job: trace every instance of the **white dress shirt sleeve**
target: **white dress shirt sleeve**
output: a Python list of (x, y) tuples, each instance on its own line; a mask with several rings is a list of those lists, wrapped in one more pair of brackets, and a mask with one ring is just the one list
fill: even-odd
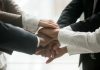
[(72, 28), (69, 26), (62, 28), (63, 29), (71, 30), (72, 32)]
[[(67, 30), (71, 30), (72, 32), (72, 28), (69, 26), (67, 26), (61, 29)], [(61, 43), (61, 44), (60, 48), (67, 47), (67, 42), (66, 45)], [(60, 38), (59, 41), (60, 43)], [(58, 36), (59, 36), (59, 35), (58, 34)]]
[[(28, 31), (35, 34), (37, 31), (39, 27), (38, 26), (40, 20), (38, 19), (34, 16), (24, 13), (22, 13), (22, 20), (23, 28)], [(40, 41), (39, 37), (37, 36), (38, 41), (37, 46), (38, 47), (39, 47)]]
[(66, 46), (67, 46), (68, 52), (70, 54), (76, 54), (91, 53), (96, 53), (100, 52), (100, 28), (98, 29), (94, 32), (90, 33), (92, 32), (76, 32), (66, 29), (60, 29), (58, 36), (58, 39), (61, 45)]
[(39, 22), (39, 18), (38, 20), (36, 16), (34, 16), (24, 13), (22, 13), (22, 20), (23, 28), (26, 30), (32, 32), (30, 33), (35, 33), (37, 31)]

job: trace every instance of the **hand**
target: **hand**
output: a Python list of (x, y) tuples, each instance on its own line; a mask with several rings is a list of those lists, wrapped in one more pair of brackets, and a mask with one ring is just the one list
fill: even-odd
[(44, 57), (49, 57), (50, 59), (51, 55), (52, 55), (50, 49), (49, 51), (49, 47), (48, 49), (45, 47), (43, 47), (39, 46), (36, 51), (35, 54), (36, 55), (40, 55)]
[(41, 33), (39, 34), (37, 34), (40, 40), (40, 46), (45, 47), (52, 39), (49, 37)]
[(52, 41), (45, 47), (39, 47), (36, 52), (36, 55), (40, 55), (44, 57), (54, 58), (55, 51), (53, 49), (55, 44), (57, 45), (54, 47), (59, 48), (60, 45), (58, 41), (52, 40), (54, 41)]
[(59, 28), (58, 24), (51, 20), (40, 20), (39, 25), (39, 26), (49, 28)]
[(41, 33), (50, 37), (57, 40), (58, 38), (58, 36), (59, 28), (54, 29), (50, 28), (43, 28), (39, 30), (38, 33), (40, 34)]
[(48, 45), (49, 46), (43, 49), (38, 50), (36, 53), (36, 55), (40, 55), (44, 57), (48, 57), (48, 61), (47, 59), (46, 63), (50, 63), (51, 62), (55, 59), (62, 56), (66, 53), (67, 53), (67, 48), (66, 47), (60, 48), (58, 47), (60, 46), (58, 42), (56, 42), (58, 41), (54, 42)]
[(55, 46), (53, 50), (56, 52), (54, 56), (53, 54), (54, 58), (49, 57), (47, 61), (46, 62), (47, 64), (53, 61), (53, 60), (62, 56), (66, 53), (67, 53), (67, 48), (65, 47), (61, 48), (56, 48)]

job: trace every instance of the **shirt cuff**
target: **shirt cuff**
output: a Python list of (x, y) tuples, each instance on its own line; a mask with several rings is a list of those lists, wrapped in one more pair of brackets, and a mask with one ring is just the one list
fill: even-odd
[(70, 38), (74, 35), (74, 32), (65, 28), (62, 29), (61, 28), (58, 34), (58, 40), (61, 45), (61, 49), (63, 47), (67, 47), (68, 53), (69, 55), (76, 54), (77, 52), (77, 54), (81, 52), (82, 52), (83, 48), (78, 48), (72, 45), (71, 42), (74, 42), (75, 39)]
[(28, 15), (30, 14), (22, 13), (22, 20), (23, 28), (28, 31), (34, 33), (37, 31), (39, 22), (40, 20), (38, 19), (34, 16)]
[(61, 46), (66, 46), (70, 39), (70, 35), (71, 35), (73, 34), (69, 31), (71, 30), (61, 29), (60, 28), (58, 35), (58, 41), (60, 42)]
[(71, 30), (73, 29), (69, 26), (62, 28), (63, 29)]
[[(71, 34), (69, 29), (68, 31), (66, 28), (65, 28), (62, 29), (61, 28), (58, 34), (58, 40), (61, 46), (60, 47), (60, 48), (65, 47), (67, 47), (68, 53), (71, 54), (73, 53), (73, 47), (70, 47), (68, 43), (69, 41), (69, 34)], [(65, 32), (65, 30), (66, 30), (66, 31)], [(75, 48), (74, 47), (74, 49), (75, 49)]]
[(40, 45), (40, 40), (38, 36), (37, 37), (38, 42), (37, 45), (37, 49)]
[[(65, 29), (60, 29), (58, 36), (58, 40), (61, 45), (62, 46), (66, 46), (69, 54), (71, 55), (74, 54), (80, 54), (85, 53), (92, 52), (92, 51), (84, 47), (81, 46), (86, 44), (80, 42), (81, 38), (82, 40), (82, 42), (86, 42), (86, 38), (82, 38), (81, 34), (79, 33), (77, 33), (73, 31)], [(82, 35), (83, 35), (83, 34), (82, 33)]]
[[(72, 32), (72, 30), (71, 26), (67, 26), (67, 27), (62, 28), (62, 30), (71, 30)], [(62, 48), (68, 45), (62, 44), (61, 44), (60, 48)], [(61, 34), (59, 31), (58, 37), (58, 39), (60, 35), (59, 34)], [(60, 42), (60, 39), (59, 40)]]

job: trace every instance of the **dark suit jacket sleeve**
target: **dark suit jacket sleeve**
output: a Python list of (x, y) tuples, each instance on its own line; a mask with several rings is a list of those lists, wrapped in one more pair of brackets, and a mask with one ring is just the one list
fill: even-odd
[(79, 17), (83, 11), (82, 0), (72, 0), (72, 2), (65, 8), (60, 17), (58, 21), (58, 23), (61, 27), (65, 27), (66, 26), (71, 25), (72, 29), (75, 31), (85, 31), (83, 32), (91, 31), (91, 32), (98, 28), (99, 26), (100, 28), (100, 12), (97, 13), (89, 17), (83, 21), (78, 21), (80, 22), (75, 23), (76, 21)]
[(21, 14), (21, 12), (18, 7), (18, 4), (17, 6), (13, 0), (3, 0), (4, 8), (6, 13), (7, 12), (17, 14)]
[(15, 50), (16, 51), (23, 52), (29, 54), (33, 54), (35, 51), (37, 47), (37, 37), (34, 35), (18, 27), (16, 27), (7, 23), (8, 24), (0, 22), (0, 48), (4, 50), (5, 48), (5, 50), (14, 51)]
[(17, 14), (10, 13), (2, 11), (0, 11), (0, 21), (2, 21), (6, 23), (9, 23), (16, 26), (22, 27), (22, 16)]
[(61, 15), (58, 21), (58, 23), (60, 26), (61, 27), (67, 26), (76, 22), (77, 19), (79, 18), (83, 11), (82, 0), (72, 0), (70, 4), (69, 2), (69, 5), (63, 10)]
[(90, 32), (95, 31), (95, 29), (99, 28), (100, 26), (100, 12), (96, 13), (98, 14), (91, 15), (93, 16), (87, 18), (86, 20), (77, 22), (77, 23), (71, 25), (72, 29), (75, 31), (85, 31), (83, 32), (92, 31)]
[(17, 5), (12, 1), (14, 0), (2, 0), (2, 6), (3, 4), (2, 11), (0, 11), (0, 20), (6, 23), (9, 23), (16, 26), (22, 27), (22, 21), (20, 20), (22, 20), (20, 16), (21, 16), (21, 10), (19, 10), (18, 5)]

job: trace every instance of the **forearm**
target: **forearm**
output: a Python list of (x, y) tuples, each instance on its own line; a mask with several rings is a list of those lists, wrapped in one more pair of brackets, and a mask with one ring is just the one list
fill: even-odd
[(2, 11), (0, 11), (0, 20), (6, 23), (11, 23), (13, 25), (17, 26), (22, 27), (22, 16), (17, 14), (10, 13)]
[(22, 15), (15, 14), (2, 11), (0, 11), (0, 20), (6, 23), (10, 23), (11, 24), (25, 29), (26, 30), (31, 31), (29, 32), (35, 33), (36, 32), (38, 28), (39, 20), (35, 17), (28, 14), (22, 13)]
[(25, 30), (15, 26), (9, 24), (1, 23), (0, 24), (0, 48), (12, 50), (10, 51), (15, 51), (13, 50), (26, 53), (30, 54), (34, 54), (36, 50), (38, 41), (37, 38), (37, 36), (29, 32), (25, 31)]
[(88, 33), (82, 32), (76, 32), (64, 29), (61, 29), (59, 33), (58, 39), (60, 43), (62, 46), (66, 46), (69, 54), (76, 54), (91, 53), (95, 53), (100, 52), (100, 40), (99, 42), (100, 38), (99, 37), (100, 33), (100, 29), (98, 29), (94, 32), (93, 33), (87, 32)]
[(94, 31), (98, 28), (99, 28), (100, 24), (100, 12), (97, 13), (89, 17), (82, 21), (80, 21), (71, 25), (71, 27), (73, 30), (74, 31), (88, 32), (89, 31), (93, 32)]
[[(33, 16), (29, 15), (28, 16), (24, 14), (26, 13), (22, 14), (24, 13), (20, 10), (19, 11), (18, 5), (15, 4), (14, 1), (10, 0), (3, 0), (2, 2), (4, 5), (4, 9), (6, 10), (0, 11), (0, 20), (6, 23), (10, 23), (11, 24), (19, 27), (23, 27), (24, 29), (29, 31), (32, 32), (32, 33), (36, 32), (38, 26), (38, 22), (36, 18)], [(31, 18), (29, 17), (31, 16)], [(5, 12), (4, 13), (4, 11), (5, 11)], [(33, 31), (34, 31), (34, 32), (33, 32)]]
[(69, 25), (75, 23), (78, 18), (79, 18), (83, 11), (82, 1), (80, 0), (72, 0), (71, 3), (70, 2), (68, 6), (66, 6), (66, 7), (62, 12), (60, 17), (59, 18), (58, 22), (57, 22), (60, 26), (61, 28)]

